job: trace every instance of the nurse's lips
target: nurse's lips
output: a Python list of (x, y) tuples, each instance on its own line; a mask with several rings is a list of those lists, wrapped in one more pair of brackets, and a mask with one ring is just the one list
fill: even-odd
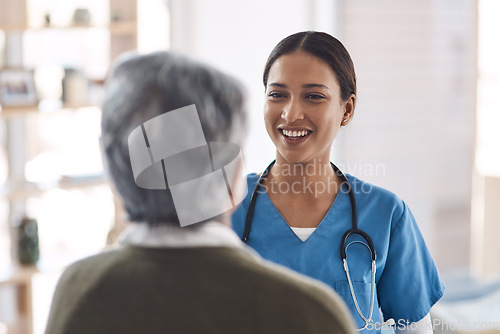
[(299, 145), (306, 141), (309, 137), (312, 132), (312, 131), (305, 128), (280, 127), (279, 126), (278, 130), (281, 134), (281, 137), (284, 142), (289, 145)]

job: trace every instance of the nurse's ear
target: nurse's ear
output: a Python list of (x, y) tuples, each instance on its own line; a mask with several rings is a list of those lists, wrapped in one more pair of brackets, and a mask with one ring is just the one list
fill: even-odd
[(353, 116), (355, 107), (356, 99), (356, 98), (355, 94), (351, 94), (347, 100), (344, 104), (344, 112), (340, 127), (341, 126), (345, 126), (349, 123)]
[(247, 194), (248, 189), (247, 188), (246, 173), (242, 153), (242, 149), (238, 147), (238, 154), (231, 163), (227, 164), (224, 168), (226, 184), (230, 190), (229, 196), (226, 200), (229, 202), (219, 203), (225, 208), (229, 207), (232, 208), (217, 217), (218, 221), (230, 227), (231, 227), (231, 214), (238, 208), (239, 204), (243, 201)]

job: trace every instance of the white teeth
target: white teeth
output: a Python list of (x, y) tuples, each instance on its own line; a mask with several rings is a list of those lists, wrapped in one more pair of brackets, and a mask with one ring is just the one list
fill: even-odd
[(290, 137), (302, 137), (307, 135), (308, 134), (308, 130), (298, 131), (287, 130), (283, 129), (282, 131), (285, 136)]

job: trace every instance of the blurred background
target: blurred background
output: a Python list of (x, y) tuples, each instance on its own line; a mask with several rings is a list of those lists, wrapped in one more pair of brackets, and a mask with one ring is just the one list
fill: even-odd
[(166, 49), (180, 52), (217, 67), (239, 79), (247, 88), (251, 127), (244, 152), (247, 172), (261, 172), (276, 154), (264, 128), (262, 113), (264, 100), (262, 73), (266, 59), (275, 44), (287, 35), (304, 30), (326, 31), (340, 39), (353, 57), (358, 79), (357, 103), (354, 120), (339, 133), (332, 152), (333, 161), (346, 172), (392, 190), (410, 206), (447, 286), (445, 297), (433, 310), (442, 332), (500, 332), (500, 107), (500, 0), (261, 0), (247, 1), (211, 0), (0, 0), (0, 254), (0, 333), (43, 333), (53, 287), (62, 268), (72, 261), (99, 251), (113, 243), (125, 223), (119, 206), (103, 174), (98, 142), (100, 114), (99, 106), (106, 72), (114, 58), (125, 51), (147, 52)]

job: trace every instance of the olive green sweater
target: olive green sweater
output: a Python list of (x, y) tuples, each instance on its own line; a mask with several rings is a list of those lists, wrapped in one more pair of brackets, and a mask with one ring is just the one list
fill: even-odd
[(354, 332), (350, 315), (340, 298), (324, 285), (254, 257), (242, 250), (222, 247), (186, 248), (147, 248), (126, 246), (79, 261), (71, 266), (63, 273), (56, 289), (46, 331), (49, 334), (81, 334), (174, 333), (212, 333), (217, 334), (254, 333), (292, 334), (297, 333), (350, 333)]

